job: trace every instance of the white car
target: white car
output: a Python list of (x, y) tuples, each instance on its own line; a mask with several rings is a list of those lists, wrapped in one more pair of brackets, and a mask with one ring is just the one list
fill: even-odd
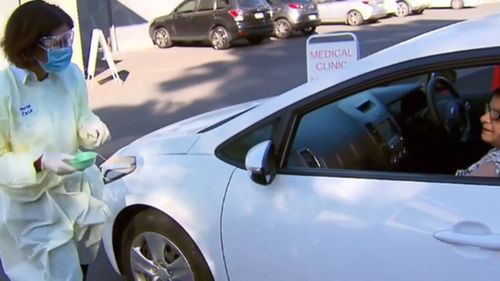
[(360, 25), (366, 22), (375, 21), (386, 16), (387, 12), (384, 8), (384, 0), (316, 0), (320, 18), (322, 23), (345, 23), (354, 26)]
[(459, 9), (467, 7), (475, 7), (481, 4), (481, 0), (431, 0), (431, 8), (448, 8)]
[(276, 97), (225, 108), (173, 124), (150, 134), (121, 149), (101, 166), (107, 182), (104, 196), (115, 216), (107, 225), (103, 239), (106, 252), (114, 268), (132, 280), (302, 281), (307, 280), (359, 281), (374, 280), (395, 281), (498, 280), (500, 273), (500, 184), (499, 178), (457, 177), (454, 172), (477, 161), (489, 148), (480, 141), (481, 125), (478, 120), (490, 98), (494, 65), (500, 64), (500, 36), (492, 26), (500, 26), (500, 15), (454, 24), (383, 50), (360, 60), (335, 75), (307, 83)]
[(422, 14), (424, 10), (430, 8), (431, 4), (430, 0), (384, 0), (384, 7), (387, 11), (388, 14), (395, 15), (399, 17), (405, 17), (412, 14), (414, 15), (418, 14)]

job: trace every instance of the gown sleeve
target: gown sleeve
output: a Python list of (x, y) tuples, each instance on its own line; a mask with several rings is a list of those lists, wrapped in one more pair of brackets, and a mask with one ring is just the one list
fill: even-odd
[(0, 72), (0, 187), (3, 189), (18, 189), (36, 183), (36, 173), (33, 162), (41, 155), (34, 155), (30, 153), (14, 153), (11, 148), (10, 131), (10, 123), (12, 111), (10, 107), (11, 101), (11, 95), (15, 86), (14, 79), (7, 69)]
[(93, 113), (89, 106), (88, 98), (88, 94), (86, 82), (84, 77), (80, 69), (74, 63), (69, 66), (72, 67), (73, 74), (77, 82), (76, 91), (76, 101), (78, 137), (78, 145), (87, 148), (92, 148), (94, 140), (88, 139), (84, 130), (86, 124), (90, 124), (98, 122), (102, 122), (98, 116)]

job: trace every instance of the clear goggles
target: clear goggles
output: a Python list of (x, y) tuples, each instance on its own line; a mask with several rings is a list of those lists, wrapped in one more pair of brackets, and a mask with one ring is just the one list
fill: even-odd
[(71, 47), (73, 42), (74, 37), (74, 33), (72, 29), (68, 31), (57, 35), (50, 36), (46, 36), (39, 39), (39, 45), (43, 48), (47, 50), (50, 49), (57, 49), (62, 48)]

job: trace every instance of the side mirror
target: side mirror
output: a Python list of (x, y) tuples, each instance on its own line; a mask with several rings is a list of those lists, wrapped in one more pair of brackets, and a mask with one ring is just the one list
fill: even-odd
[(246, 169), (249, 173), (251, 179), (256, 183), (263, 185), (267, 185), (271, 183), (276, 173), (276, 164), (274, 146), (272, 141), (268, 140), (260, 143), (252, 147), (248, 152), (245, 159), (245, 165)]

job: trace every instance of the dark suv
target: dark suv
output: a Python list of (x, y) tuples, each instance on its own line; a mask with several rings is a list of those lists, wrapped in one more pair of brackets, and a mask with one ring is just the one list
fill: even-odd
[(272, 12), (270, 6), (263, 0), (185, 0), (180, 4), (168, 15), (156, 18), (150, 25), (149, 33), (154, 44), (161, 48), (166, 48), (172, 46), (175, 41), (209, 41), (212, 45), (214, 49), (226, 49), (230, 47), (233, 40), (241, 38), (246, 38), (250, 44), (259, 44), (266, 37), (272, 36), (273, 32), (273, 25)]
[(272, 7), (273, 11), (273, 19), (275, 22), (274, 33), (277, 38), (282, 39), (290, 37), (293, 31), (300, 31), (307, 35), (311, 34), (315, 32), (316, 26), (320, 25), (321, 21), (319, 17), (319, 14), (316, 3), (311, 0), (267, 0)]

